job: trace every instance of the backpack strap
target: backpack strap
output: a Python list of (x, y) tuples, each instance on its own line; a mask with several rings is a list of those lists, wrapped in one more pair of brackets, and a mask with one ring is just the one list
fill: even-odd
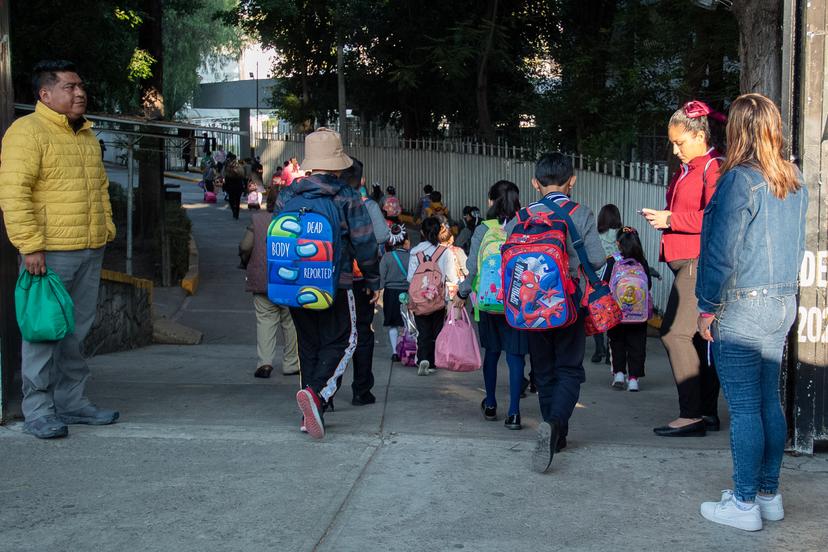
[(577, 228), (569, 215), (576, 210), (578, 205), (569, 205), (575, 202), (568, 201), (564, 206), (558, 205), (553, 199), (545, 198), (540, 201), (550, 209), (550, 210), (566, 222), (570, 236), (584, 272), (590, 283), (594, 288), (601, 283), (601, 279), (597, 275), (590, 262), (584, 246), (583, 240)]
[(431, 257), (430, 259), (431, 261), (436, 263), (440, 258), (446, 250), (446, 247), (445, 247), (441, 245), (437, 245), (434, 253)]
[(404, 268), (402, 263), (396, 251), (392, 251), (391, 253), (404, 277), (407, 278), (407, 272)]
[(708, 183), (707, 182), (707, 171), (710, 166), (714, 160), (715, 161), (720, 162), (725, 160), (725, 158), (721, 157), (715, 157), (717, 158), (712, 158), (707, 161), (703, 170), (703, 183), (706, 187)]

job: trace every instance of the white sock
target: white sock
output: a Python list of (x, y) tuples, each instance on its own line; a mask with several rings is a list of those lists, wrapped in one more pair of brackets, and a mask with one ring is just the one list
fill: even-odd
[(767, 496), (763, 495), (757, 495), (757, 499), (759, 500), (768, 501), (768, 502), (774, 500), (776, 496), (777, 495), (771, 495)]
[(396, 348), (398, 340), (398, 334), (399, 336), (398, 328), (394, 327), (390, 327), (388, 331), (390, 341), (392, 350), (392, 352), (396, 352)]
[(754, 505), (754, 503), (744, 502), (739, 500), (734, 497), (734, 501), (737, 506), (740, 510), (745, 511), (750, 510)]

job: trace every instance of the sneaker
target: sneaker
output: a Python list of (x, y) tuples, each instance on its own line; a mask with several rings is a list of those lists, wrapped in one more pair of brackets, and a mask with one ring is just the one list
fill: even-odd
[(67, 424), (107, 425), (114, 423), (119, 419), (119, 412), (112, 410), (99, 408), (90, 404), (83, 408), (75, 411), (59, 413), (58, 416), (61, 421)]
[(395, 353), (393, 355), (392, 353), (391, 360), (393, 362), (400, 362), (401, 359), (399, 355)]
[(325, 429), (322, 414), (322, 407), (321, 402), (317, 394), (311, 388), (307, 387), (297, 392), (296, 398), (299, 408), (303, 415), (304, 424), (308, 434), (313, 438), (320, 439), (324, 437), (325, 433)]
[(374, 404), (376, 401), (376, 397), (369, 391), (368, 391), (360, 395), (354, 395), (352, 399), (352, 405), (356, 406), (360, 406)]
[(497, 411), (496, 406), (488, 406), (486, 403), (486, 399), (484, 398), (481, 403), (481, 411), (484, 417), (488, 421), (497, 421)]
[(540, 473), (546, 473), (550, 468), (558, 440), (558, 428), (556, 423), (541, 422), (539, 425), (535, 449), (532, 455), (532, 470)]
[(302, 417), (302, 420), (300, 426), (300, 432), (303, 433), (307, 434), (308, 432), (304, 422), (304, 417)]
[(420, 376), (425, 376), (429, 374), (430, 367), (430, 363), (426, 360), (423, 360), (419, 362), (417, 375)]
[(745, 509), (741, 509), (731, 491), (723, 491), (721, 502), (705, 502), (701, 504), (700, 511), (702, 516), (710, 521), (721, 524), (748, 531), (757, 531), (763, 528), (761, 513), (760, 508), (756, 503)]
[(596, 351), (592, 356), (590, 360), (591, 360), (592, 363), (600, 363), (602, 360), (604, 356), (604, 352), (602, 351)]
[(53, 414), (49, 414), (30, 421), (25, 421), (23, 428), (24, 432), (28, 433), (40, 439), (51, 439), (65, 437), (68, 435), (68, 427), (58, 417)]
[(638, 379), (636, 378), (629, 378), (629, 379), (627, 383), (627, 390), (631, 392), (638, 392), (639, 390), (639, 386)]
[[(779, 521), (784, 519), (784, 509), (781, 494), (777, 494), (770, 498), (763, 497), (762, 495), (757, 495), (756, 503), (759, 506), (761, 518), (767, 521)], [(724, 490), (722, 493), (722, 500), (729, 499), (733, 494), (732, 490)]]
[(616, 372), (613, 377), (613, 380), (611, 385), (614, 389), (619, 390), (623, 390), (626, 382), (626, 377), (624, 373), (620, 372)]

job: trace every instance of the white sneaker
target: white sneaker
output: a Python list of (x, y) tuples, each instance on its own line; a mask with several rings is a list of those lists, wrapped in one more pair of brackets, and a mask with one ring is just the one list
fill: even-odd
[[(758, 504), (760, 509), (761, 519), (768, 521), (779, 521), (784, 519), (784, 509), (781, 494), (777, 494), (770, 498), (766, 498), (761, 495), (757, 495), (756, 504)], [(724, 490), (722, 493), (722, 500), (731, 497), (733, 494), (732, 490)]]
[(627, 384), (627, 390), (631, 392), (638, 392), (639, 390), (639, 386), (638, 379), (636, 378), (629, 378)]
[(626, 378), (625, 374), (617, 371), (614, 375), (612, 384), (610, 385), (614, 388), (618, 390), (623, 390), (626, 382)]
[(427, 376), (430, 372), (429, 373), (430, 368), (430, 364), (428, 360), (423, 360), (419, 362), (417, 376)]
[(732, 492), (728, 491), (723, 491), (721, 502), (705, 502), (701, 504), (700, 513), (704, 518), (716, 523), (729, 526), (747, 531), (757, 531), (763, 529), (762, 518), (759, 505), (754, 503), (750, 508), (743, 510), (738, 506)]

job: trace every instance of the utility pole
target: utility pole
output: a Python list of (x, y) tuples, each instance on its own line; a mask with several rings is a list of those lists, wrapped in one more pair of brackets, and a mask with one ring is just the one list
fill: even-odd
[(346, 94), (344, 68), (344, 50), (341, 36), (337, 45), (337, 72), (338, 94), (338, 105), (340, 128), (340, 132), (343, 143), (347, 146), (348, 140), (347, 115), (346, 110)]
[[(3, 220), (2, 212), (0, 212), (0, 423), (10, 419), (9, 402), (14, 386), (15, 374), (20, 373), (21, 361), (21, 338), (15, 315), (14, 302), (14, 292), (18, 266), (17, 251), (9, 241)], [(0, 137), (4, 134), (13, 119), (13, 94), (10, 55), (10, 31), (9, 0), (0, 0)]]

